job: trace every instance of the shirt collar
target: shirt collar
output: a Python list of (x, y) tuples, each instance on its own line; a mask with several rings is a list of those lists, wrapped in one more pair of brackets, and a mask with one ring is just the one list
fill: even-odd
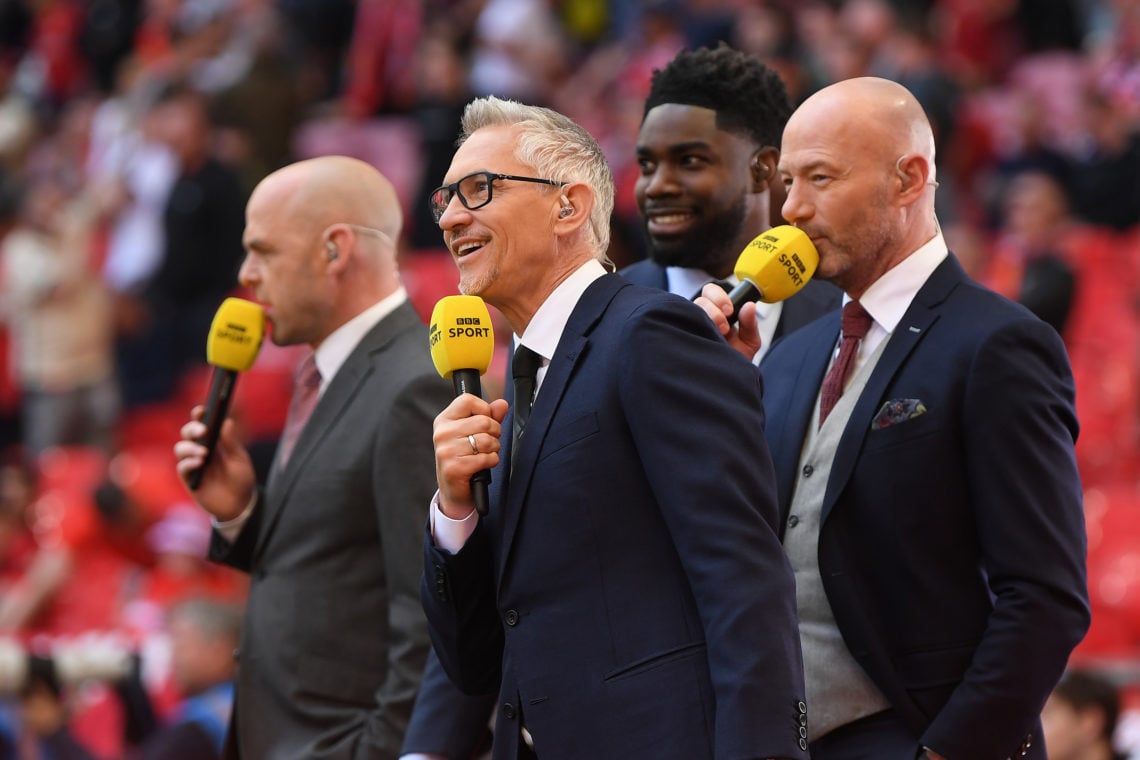
[(392, 293), (340, 326), (325, 339), (316, 350), (314, 358), (321, 377), (321, 391), (323, 391), (352, 352), (368, 332), (385, 317), (392, 313), (407, 300), (407, 293), (404, 287), (400, 286)]
[[(893, 333), (917, 293), (934, 271), (948, 255), (948, 249), (941, 232), (937, 232), (933, 238), (884, 274), (869, 287), (859, 300), (862, 306), (887, 333)], [(847, 294), (843, 295), (843, 306), (852, 300)]]
[[(668, 291), (688, 299), (700, 291), (704, 284), (717, 279), (702, 269), (670, 266), (665, 268), (666, 274)], [(734, 286), (739, 282), (734, 273), (723, 279)]]
[(574, 308), (589, 285), (605, 274), (606, 270), (597, 259), (589, 259), (556, 287), (535, 313), (521, 338), (515, 335), (515, 343), (524, 345), (542, 356), (545, 364), (552, 359), (564, 329)]

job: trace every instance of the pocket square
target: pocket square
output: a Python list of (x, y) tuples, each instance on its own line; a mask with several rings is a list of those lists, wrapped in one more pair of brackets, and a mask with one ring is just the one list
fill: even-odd
[(877, 413), (871, 425), (871, 430), (880, 430), (915, 418), (925, 413), (927, 409), (920, 399), (893, 399), (884, 403)]

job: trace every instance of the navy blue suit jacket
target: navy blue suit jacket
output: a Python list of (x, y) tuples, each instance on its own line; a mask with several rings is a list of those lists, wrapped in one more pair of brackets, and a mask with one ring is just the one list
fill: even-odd
[[(773, 338), (773, 344), (786, 335), (806, 325), (826, 313), (839, 308), (841, 304), (842, 294), (838, 288), (824, 281), (810, 280), (802, 290), (784, 302)], [(622, 269), (619, 273), (635, 284), (664, 290), (668, 290), (668, 279), (665, 267), (649, 259), (643, 259)]]
[[(951, 254), (922, 287), (884, 349), (844, 431), (826, 489), (819, 542), (819, 566), (828, 599), (847, 647), (921, 741), (953, 759), (1002, 760), (1008, 757), (1046, 758), (1037, 715), (1088, 625), (1082, 490), (1073, 454), (1077, 430), (1073, 379), (1063, 344), (1055, 331), (1023, 308), (971, 282)], [(760, 366), (766, 382), (767, 436), (776, 467), (782, 520), (787, 521), (806, 429), (839, 334), (839, 313), (823, 318), (774, 347)], [(919, 399), (927, 412), (885, 427), (875, 422), (885, 401)]]
[(491, 508), (459, 553), (451, 556), (426, 536), (423, 599), (436, 651), (451, 678), (466, 691), (500, 690), (494, 757), (515, 759), (521, 719), (544, 760), (564, 758), (686, 760), (807, 756), (800, 743), (803, 690), (792, 572), (777, 538), (776, 489), (762, 431), (761, 387), (755, 368), (726, 346), (702, 311), (682, 298), (632, 285), (617, 275), (604, 275), (586, 290), (570, 317), (541, 387), (510, 475), (511, 443), (505, 439), (500, 465), (492, 472)]

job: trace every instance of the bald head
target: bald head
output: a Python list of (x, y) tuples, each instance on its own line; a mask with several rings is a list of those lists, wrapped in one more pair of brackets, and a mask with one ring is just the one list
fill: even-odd
[(786, 220), (806, 231), (818, 247), (822, 259), (816, 275), (837, 284), (856, 298), (877, 278), (936, 236), (938, 230), (934, 210), (935, 177), (933, 132), (926, 115), (914, 96), (899, 84), (880, 78), (856, 78), (836, 83), (810, 96), (789, 118), (783, 136), (779, 170), (788, 194), (781, 211)]
[(929, 166), (929, 181), (935, 178), (935, 147), (932, 127), (922, 107), (910, 91), (896, 82), (876, 77), (860, 77), (841, 81), (820, 90), (805, 100), (788, 121), (785, 134), (799, 130), (823, 131), (829, 135), (845, 135), (848, 142), (860, 145), (878, 158), (894, 163), (901, 155), (914, 154), (922, 157)]
[(380, 230), (393, 240), (398, 240), (402, 227), (402, 213), (395, 190), (391, 183), (372, 166), (360, 160), (343, 156), (323, 156), (291, 164), (267, 176), (255, 191), (255, 196), (260, 193), (272, 195), (274, 200), (283, 203), (288, 216), (302, 226), (318, 230), (339, 222), (367, 227)]
[(274, 341), (283, 344), (307, 343), (315, 347), (338, 327), (401, 287), (397, 266), (397, 242), (401, 233), (402, 211), (393, 185), (368, 163), (342, 156), (327, 156), (297, 162), (268, 175), (255, 189), (247, 205), (244, 243), (248, 253), (238, 277), (244, 286), (254, 289), (256, 297), (267, 305)]

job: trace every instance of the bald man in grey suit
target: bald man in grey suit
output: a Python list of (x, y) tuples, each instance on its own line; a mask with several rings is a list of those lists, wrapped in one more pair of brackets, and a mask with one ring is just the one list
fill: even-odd
[[(427, 506), (435, 489), (431, 429), (434, 416), (451, 401), (451, 387), (438, 376), (429, 358), (426, 329), (409, 302), (396, 268), (396, 246), (403, 219), (393, 186), (370, 165), (346, 157), (323, 157), (287, 166), (264, 179), (249, 199), (244, 242), (247, 253), (238, 278), (265, 306), (275, 344), (311, 346), (319, 378), (318, 399), (293, 444), (279, 447), (264, 489), (257, 486), (251, 461), (231, 420), (225, 423), (217, 449), (194, 496), (216, 521), (211, 557), (252, 574), (227, 757), (249, 760), (353, 760), (398, 757), (430, 644), (418, 595), (422, 565), (420, 553)], [(206, 431), (198, 408), (174, 448), (183, 478), (202, 465), (206, 449), (196, 442)]]

